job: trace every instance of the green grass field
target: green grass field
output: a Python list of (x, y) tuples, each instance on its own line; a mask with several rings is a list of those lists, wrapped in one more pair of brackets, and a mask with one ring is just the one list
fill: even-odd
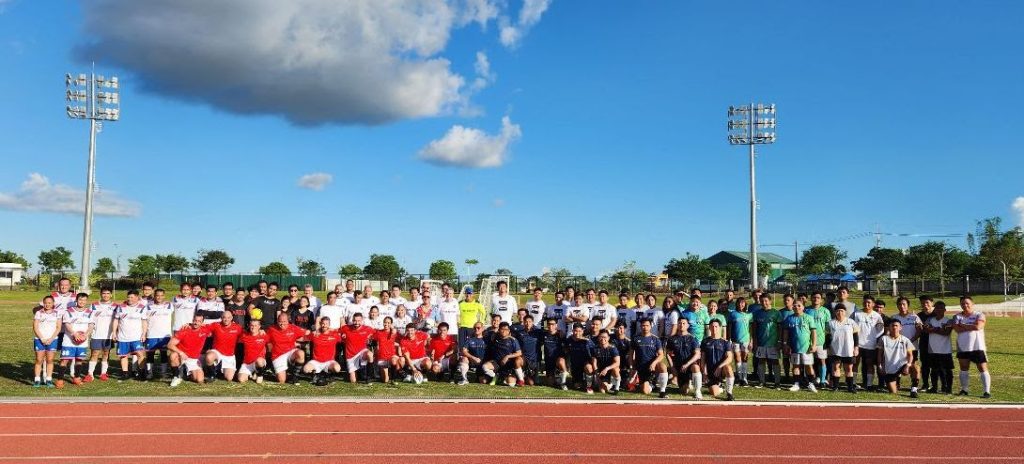
[[(69, 385), (62, 389), (38, 389), (31, 386), (33, 359), (31, 327), (31, 309), (45, 292), (0, 291), (0, 396), (78, 397), (149, 396), (228, 396), (251, 397), (326, 396), (416, 398), (579, 398), (588, 396), (577, 392), (567, 392), (545, 387), (514, 388), (478, 385), (456, 386), (448, 383), (432, 382), (420, 385), (405, 384), (391, 385), (380, 384), (358, 385), (336, 382), (326, 387), (315, 387), (304, 381), (301, 385), (241, 384), (221, 381), (208, 385), (197, 385), (187, 382), (174, 389), (169, 388), (166, 382), (98, 381), (78, 387)], [(904, 391), (898, 396), (877, 393), (859, 393), (855, 395), (828, 392), (810, 393), (736, 387), (735, 396), (739, 400), (794, 401), (910, 401), (956, 403), (997, 402), (1024, 403), (1024, 341), (1018, 335), (1024, 331), (1024, 319), (991, 318), (988, 325), (987, 338), (993, 382), (993, 400), (979, 399), (980, 385), (976, 371), (972, 371), (972, 397), (923, 394), (919, 400), (910, 399)], [(638, 399), (644, 396), (625, 392), (616, 397), (620, 399)], [(670, 397), (679, 398), (675, 388), (669, 387)], [(111, 372), (117, 373), (116, 360), (111, 360)], [(954, 302), (955, 298), (947, 298), (947, 302)]]

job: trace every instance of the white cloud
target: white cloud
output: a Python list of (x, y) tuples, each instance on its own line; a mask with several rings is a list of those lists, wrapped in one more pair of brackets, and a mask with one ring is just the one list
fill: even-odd
[(105, 61), (130, 71), (132, 77), (123, 81), (148, 91), (183, 100), (201, 102), (231, 113), (279, 115), (299, 125), (338, 124), (379, 124), (404, 119), (459, 113), (468, 103), (471, 86), (464, 77), (452, 71), (450, 61), (443, 56), (453, 30), (474, 23), (484, 27), (508, 7), (504, 0), (291, 0), (251, 0), (139, 2), (135, 0), (95, 0), (84, 12), (83, 36), (88, 39), (77, 49), (80, 60), (102, 56)]
[(543, 14), (549, 8), (551, 0), (524, 0), (523, 4), (519, 12), (518, 18), (515, 24), (507, 17), (503, 16), (499, 19), (499, 38), (502, 44), (509, 48), (515, 48), (530, 29), (539, 22)]
[(470, 89), (475, 92), (485, 88), (495, 80), (496, 76), (492, 73), (489, 60), (486, 54), (482, 51), (477, 51), (474, 66), (476, 76)]
[[(52, 184), (48, 178), (38, 173), (30, 173), (28, 177), (21, 185), (18, 191), (11, 193), (0, 192), (0, 209), (23, 211), (36, 211), (75, 214), (83, 214), (85, 207), (85, 190), (75, 188), (61, 184)], [(95, 215), (105, 216), (136, 217), (141, 214), (141, 206), (136, 202), (120, 198), (116, 192), (100, 190), (94, 197), (93, 211)]]
[(419, 158), (434, 164), (474, 168), (491, 168), (501, 166), (508, 157), (511, 144), (519, 139), (522, 134), (520, 126), (512, 123), (509, 117), (505, 115), (502, 119), (502, 127), (500, 133), (494, 135), (490, 135), (481, 130), (457, 125), (452, 126), (441, 139), (432, 141), (419, 152)]
[(1018, 216), (1018, 220), (1020, 225), (1024, 226), (1024, 196), (1019, 196), (1012, 202), (1012, 207)]
[(316, 191), (322, 191), (327, 185), (333, 181), (333, 175), (321, 172), (317, 172), (315, 173), (307, 174), (300, 177), (297, 184), (300, 187)]
[(496, 208), (500, 208), (505, 206), (506, 201), (502, 198), (495, 198), (492, 202), (492, 206)]

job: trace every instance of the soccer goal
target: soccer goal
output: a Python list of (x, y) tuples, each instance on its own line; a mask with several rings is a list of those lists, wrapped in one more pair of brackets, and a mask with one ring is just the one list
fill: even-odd
[(442, 290), (441, 288), (444, 282), (439, 280), (423, 279), (420, 285), (421, 289), (425, 288), (430, 291), (432, 302), (436, 302), (442, 298)]
[(497, 294), (497, 286), (499, 282), (505, 282), (510, 285), (510, 276), (504, 275), (495, 275), (485, 278), (481, 283), (481, 287), (478, 293), (478, 300), (489, 314), (492, 304), (492, 297)]

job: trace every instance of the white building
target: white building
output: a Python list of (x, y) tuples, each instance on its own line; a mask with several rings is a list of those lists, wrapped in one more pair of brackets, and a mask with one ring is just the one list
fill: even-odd
[(11, 286), (21, 282), (25, 269), (20, 263), (0, 263), (0, 286)]

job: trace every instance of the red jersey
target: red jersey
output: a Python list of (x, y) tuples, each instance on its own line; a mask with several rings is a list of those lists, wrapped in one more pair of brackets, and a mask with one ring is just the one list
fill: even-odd
[(404, 353), (408, 353), (411, 359), (417, 359), (426, 357), (426, 345), (428, 340), (428, 336), (426, 333), (417, 331), (413, 338), (403, 337), (400, 340), (399, 344)]
[(430, 349), (432, 353), (432, 358), (435, 362), (441, 360), (455, 344), (454, 336), (448, 335), (443, 338), (438, 334), (437, 334), (430, 337)]
[(210, 330), (214, 339), (212, 349), (213, 349), (226, 356), (235, 354), (235, 346), (239, 337), (243, 331), (240, 325), (233, 322), (226, 327), (221, 323), (211, 324), (207, 326)]
[(295, 348), (298, 340), (305, 336), (305, 330), (295, 325), (290, 325), (285, 329), (280, 329), (276, 324), (266, 330), (269, 341), (271, 345), (271, 359), (275, 359)]
[(211, 334), (210, 329), (206, 326), (202, 326), (198, 328), (192, 328), (191, 324), (183, 326), (175, 335), (175, 338), (178, 339), (177, 347), (187, 355), (190, 359), (199, 359), (206, 340)]
[(317, 332), (310, 336), (312, 345), (312, 354), (313, 360), (323, 363), (334, 360), (337, 352), (337, 345), (341, 339), (337, 331), (328, 331), (323, 333)]
[(399, 338), (397, 330), (390, 333), (383, 330), (379, 330), (373, 335), (374, 339), (377, 343), (377, 354), (376, 358), (380, 360), (389, 360), (391, 357), (396, 355), (396, 344)]
[(347, 359), (355, 356), (361, 351), (366, 349), (368, 339), (376, 333), (373, 328), (366, 325), (362, 325), (357, 328), (353, 325), (346, 325), (340, 328), (340, 332), (345, 344), (345, 356)]
[(243, 363), (248, 364), (253, 364), (257, 359), (266, 356), (266, 346), (269, 340), (267, 333), (261, 330), (260, 332), (254, 335), (247, 332), (241, 335), (240, 340), (244, 347)]

